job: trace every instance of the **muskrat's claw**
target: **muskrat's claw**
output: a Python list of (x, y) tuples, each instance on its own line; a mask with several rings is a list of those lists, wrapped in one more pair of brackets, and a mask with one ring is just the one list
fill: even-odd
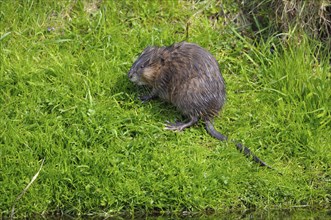
[(141, 103), (145, 103), (149, 101), (150, 100), (150, 96), (148, 95), (141, 95), (143, 96), (139, 96), (139, 99), (143, 102)]

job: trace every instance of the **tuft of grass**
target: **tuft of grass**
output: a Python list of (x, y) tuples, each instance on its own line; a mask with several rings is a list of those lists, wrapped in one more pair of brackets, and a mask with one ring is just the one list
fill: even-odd
[[(236, 16), (234, 16), (233, 10), (229, 17), (236, 17), (235, 21), (244, 29), (248, 30), (252, 29), (256, 34), (260, 34), (268, 32), (268, 36), (274, 32), (283, 33), (288, 33), (295, 29), (296, 29), (300, 32), (305, 33), (311, 37), (323, 41), (326, 47), (330, 47), (330, 43), (329, 39), (331, 35), (331, 5), (330, 1), (321, 0), (309, 1), (290, 1), (274, 0), (256, 1), (244, 1), (240, 2), (240, 10), (236, 11)], [(283, 35), (284, 39), (289, 35)]]
[[(300, 206), (317, 209), (330, 208), (330, 142), (330, 68), (328, 58), (318, 44), (307, 39), (299, 44), (294, 40), (287, 45), (272, 37), (259, 44), (235, 32), (214, 16), (218, 8), (218, 2), (151, 1), (147, 2), (125, 1), (92, 1), (55, 1), (47, 3), (36, 1), (1, 1), (0, 17), (0, 186), (1, 217), (8, 217), (14, 204), (16, 217), (62, 213), (77, 216), (110, 216), (125, 213), (135, 214), (172, 213), (207, 214), (211, 212), (218, 214), (255, 209), (289, 209)], [(197, 43), (209, 50), (218, 60), (227, 84), (228, 101), (220, 117), (215, 119), (215, 126), (223, 133), (243, 142), (264, 160), (284, 175), (262, 168), (247, 159), (229, 143), (222, 143), (208, 136), (201, 123), (180, 133), (165, 131), (163, 125), (164, 121), (181, 117), (174, 107), (157, 100), (143, 105), (136, 97), (146, 90), (131, 85), (126, 75), (137, 55), (148, 45), (168, 45), (185, 39)], [(44, 158), (44, 164), (38, 176), (30, 186), (31, 179), (37, 172)], [(16, 198), (29, 185), (28, 191), (16, 202)], [(270, 53), (270, 45), (274, 45), (274, 53)], [(229, 8), (235, 7), (229, 3)]]

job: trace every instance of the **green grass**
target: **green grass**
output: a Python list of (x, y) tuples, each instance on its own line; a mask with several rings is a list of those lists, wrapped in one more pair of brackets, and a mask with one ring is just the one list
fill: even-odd
[[(143, 3), (134, 1), (94, 1), (86, 2), (52, 1), (46, 4), (42, 1), (1, 1), (0, 23), (1, 64), (0, 81), (0, 216), (8, 216), (15, 204), (15, 216), (20, 217), (38, 214), (63, 212), (74, 215), (165, 212), (178, 213), (185, 211), (203, 213), (213, 210), (217, 213), (250, 209), (275, 209), (305, 207), (317, 209), (330, 208), (331, 192), (331, 98), (330, 57), (326, 57), (319, 44), (305, 37), (295, 38), (286, 45), (272, 36), (266, 42), (256, 43), (239, 35), (220, 21), (211, 20), (209, 16), (216, 8), (216, 3), (171, 1)], [(222, 143), (209, 136), (201, 123), (180, 133), (163, 130), (164, 121), (182, 117), (173, 107), (160, 101), (152, 101), (143, 105), (136, 97), (146, 91), (131, 84), (126, 75), (137, 55), (148, 45), (167, 45), (186, 39), (186, 22), (190, 22), (188, 41), (197, 43), (211, 51), (218, 60), (227, 84), (228, 100), (220, 116), (215, 119), (215, 126), (223, 133), (243, 142), (265, 161), (284, 175), (259, 167), (239, 153), (232, 144)], [(22, 197), (15, 203), (16, 199), (37, 172), (44, 158), (44, 164), (36, 180)], [(269, 52), (272, 44), (277, 45), (274, 53)]]

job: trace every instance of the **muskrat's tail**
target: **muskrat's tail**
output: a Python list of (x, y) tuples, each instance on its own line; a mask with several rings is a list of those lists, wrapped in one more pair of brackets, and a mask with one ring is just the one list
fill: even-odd
[[(239, 151), (244, 153), (245, 156), (249, 158), (252, 158), (254, 162), (258, 163), (261, 166), (265, 166), (271, 169), (274, 169), (268, 165), (254, 154), (250, 149), (240, 143), (236, 143), (236, 141), (232, 140), (231, 142), (235, 143), (236, 146)], [(217, 139), (221, 141), (227, 141), (228, 139), (228, 138), (220, 133), (215, 129), (213, 125), (209, 120), (205, 120), (205, 123), (206, 129), (210, 135)]]

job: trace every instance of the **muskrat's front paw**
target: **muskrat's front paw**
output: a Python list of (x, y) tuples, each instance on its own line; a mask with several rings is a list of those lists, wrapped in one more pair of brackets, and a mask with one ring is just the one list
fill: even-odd
[(142, 102), (143, 103), (144, 103), (150, 100), (152, 98), (148, 95), (141, 95), (143, 96), (139, 96), (139, 98)]

